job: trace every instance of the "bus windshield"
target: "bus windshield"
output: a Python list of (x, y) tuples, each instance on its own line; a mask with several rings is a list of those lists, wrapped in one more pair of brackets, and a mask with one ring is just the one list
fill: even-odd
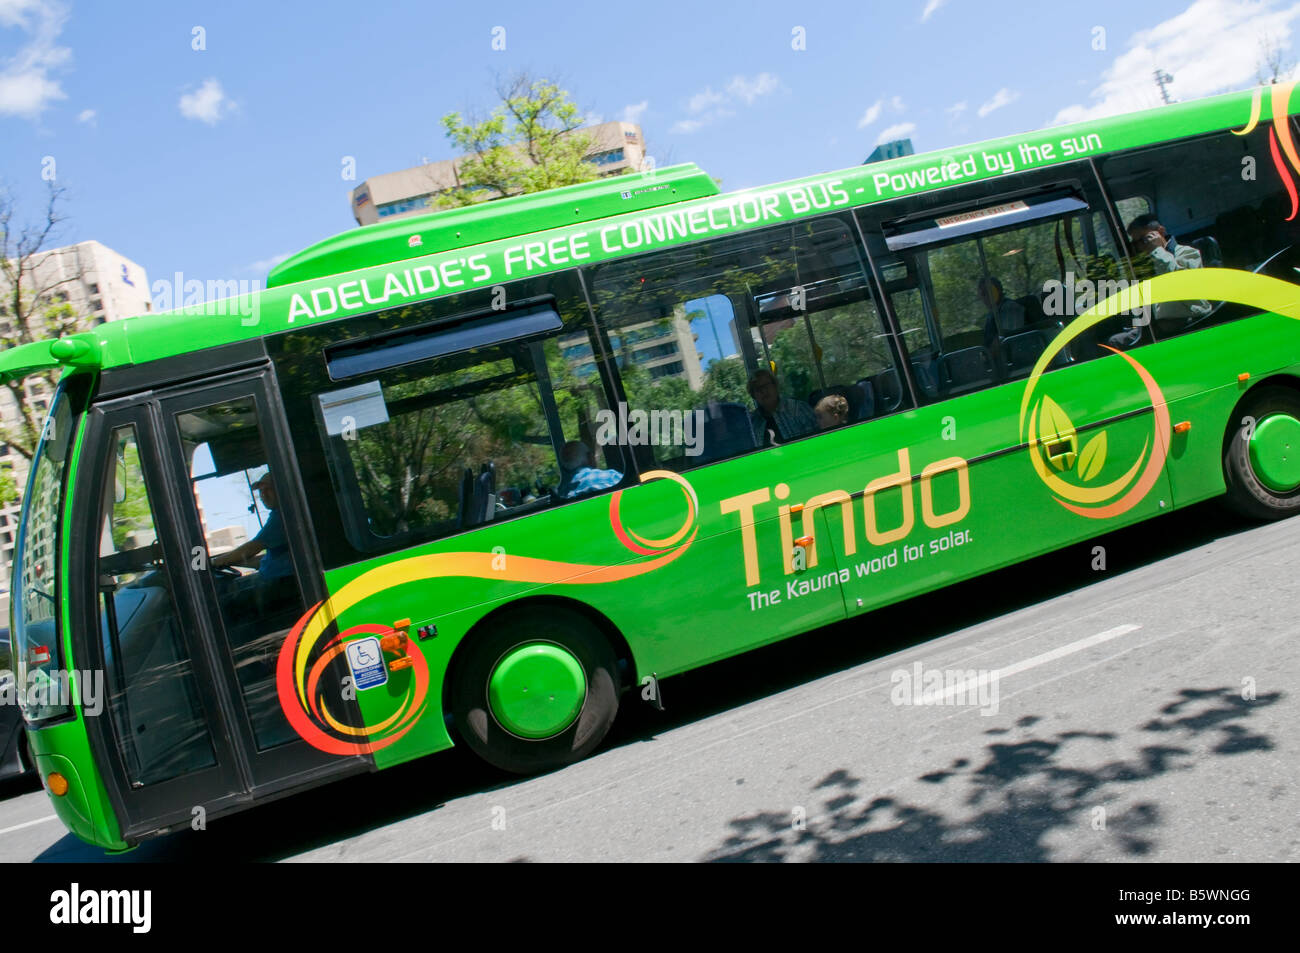
[(21, 709), (29, 723), (66, 715), (70, 711), (57, 687), (62, 666), (62, 651), (55, 618), (58, 601), (58, 528), (62, 512), (63, 492), (72, 434), (72, 413), (70, 400), (61, 386), (55, 396), (34, 460), (23, 506), (19, 546), (14, 564), (13, 653)]

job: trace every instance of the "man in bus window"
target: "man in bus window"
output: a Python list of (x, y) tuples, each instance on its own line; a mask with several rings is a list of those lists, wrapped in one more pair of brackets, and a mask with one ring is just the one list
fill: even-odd
[(214, 568), (243, 565), (248, 566), (259, 553), (264, 553), (256, 565), (256, 574), (237, 581), (232, 589), (217, 589), (227, 626), (239, 626), (250, 618), (258, 619), (297, 604), (299, 598), (287, 536), (272, 475), (268, 470), (251, 488), (260, 493), (263, 504), (269, 512), (266, 522), (254, 537), (232, 551), (214, 557), (210, 562)]
[(780, 444), (815, 431), (817, 427), (817, 420), (811, 408), (805, 403), (781, 396), (779, 384), (770, 370), (760, 369), (751, 378), (748, 385), (749, 393), (758, 408), (750, 414), (757, 444), (764, 447)]
[[(1192, 245), (1179, 245), (1152, 213), (1137, 216), (1126, 228), (1135, 255), (1150, 255), (1151, 269), (1156, 274), (1203, 267), (1202, 254)], [(1210, 313), (1214, 308), (1207, 300), (1163, 302), (1156, 305), (1154, 316), (1164, 333), (1176, 332), (1189, 323)]]
[(997, 277), (986, 275), (977, 281), (977, 292), (986, 310), (986, 337), (1005, 336), (1025, 329), (1027, 319), (1024, 307), (1016, 301), (1005, 298), (1001, 281)]
[(582, 494), (614, 487), (623, 480), (623, 474), (618, 470), (597, 468), (594, 452), (585, 444), (579, 441), (570, 441), (562, 448), (560, 461), (564, 471), (570, 475), (567, 485), (562, 494), (563, 498), (571, 498)]
[(261, 582), (269, 582), (291, 576), (293, 572), (286, 532), (278, 508), (278, 500), (273, 479), (269, 471), (251, 486), (261, 494), (263, 504), (269, 512), (267, 520), (257, 535), (232, 551), (214, 557), (211, 564), (215, 567), (234, 566), (248, 563), (254, 556), (265, 551), (257, 567)]

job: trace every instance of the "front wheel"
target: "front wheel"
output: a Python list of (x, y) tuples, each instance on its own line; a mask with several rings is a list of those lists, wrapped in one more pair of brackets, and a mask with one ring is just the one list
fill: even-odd
[(1228, 504), (1239, 513), (1255, 519), (1276, 520), (1300, 513), (1300, 393), (1286, 387), (1266, 386), (1250, 396), (1230, 424), (1224, 455), (1224, 469)]
[(613, 722), (619, 706), (615, 656), (607, 640), (584, 616), (567, 608), (547, 607), (539, 609), (509, 611), (492, 621), (490, 628), (476, 636), (452, 672), (451, 694), (453, 717), (460, 735), (472, 750), (491, 765), (513, 773), (528, 774), (548, 771), (582, 759), (602, 742)]

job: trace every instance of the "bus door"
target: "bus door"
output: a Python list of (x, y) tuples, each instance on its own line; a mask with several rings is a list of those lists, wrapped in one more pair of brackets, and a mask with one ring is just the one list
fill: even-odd
[[(1159, 512), (1170, 500), (1167, 478), (1149, 469), (1163, 460), (1168, 434), (1159, 430), (1151, 396), (1139, 372), (1125, 357), (1141, 362), (1142, 347), (1152, 340), (1142, 316), (1119, 316), (1080, 335), (1064, 329), (1109, 288), (1118, 287), (1119, 254), (1105, 206), (1086, 167), (1006, 177), (903, 200), (859, 215), (871, 258), (904, 350), (920, 406), (911, 425), (907, 464), (914, 524), (901, 554), (909, 567), (908, 582), (917, 590), (983, 572)], [(851, 610), (872, 608), (870, 585), (845, 594)], [(1057, 343), (1064, 345), (1040, 373), (1033, 374), (1038, 358)], [(1037, 436), (1038, 464), (1029, 445), (1028, 426)], [(1023, 422), (1020, 406), (1028, 388), (1031, 401)]]
[[(82, 525), (97, 526), (97, 555), (91, 560), (95, 589), (90, 655), (101, 660), (107, 684), (107, 717), (87, 721), (127, 837), (187, 825), (226, 806), (367, 767), (368, 759), (326, 755), (298, 737), (281, 710), (276, 682), (277, 655), (290, 628), (323, 594), (306, 524), (306, 512), (267, 391), (265, 375), (258, 374), (214, 386), (194, 387), (97, 408), (88, 445), (101, 451), (105, 472), (91, 474), (82, 485), (94, 489), (99, 511)], [(353, 715), (337, 664), (320, 673), (345, 721)]]

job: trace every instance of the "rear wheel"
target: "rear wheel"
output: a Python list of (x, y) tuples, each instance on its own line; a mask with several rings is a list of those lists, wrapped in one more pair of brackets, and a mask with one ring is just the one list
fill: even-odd
[(549, 608), (505, 613), (474, 638), (452, 673), (451, 696), (454, 721), (462, 738), (475, 753), (494, 766), (515, 773), (525, 774), (549, 771), (586, 757), (600, 744), (614, 721), (618, 706), (616, 659), (607, 639), (584, 616), (568, 608)]
[(1300, 393), (1285, 387), (1267, 386), (1250, 396), (1231, 423), (1224, 455), (1224, 469), (1228, 504), (1238, 512), (1255, 519), (1274, 520), (1300, 513)]

